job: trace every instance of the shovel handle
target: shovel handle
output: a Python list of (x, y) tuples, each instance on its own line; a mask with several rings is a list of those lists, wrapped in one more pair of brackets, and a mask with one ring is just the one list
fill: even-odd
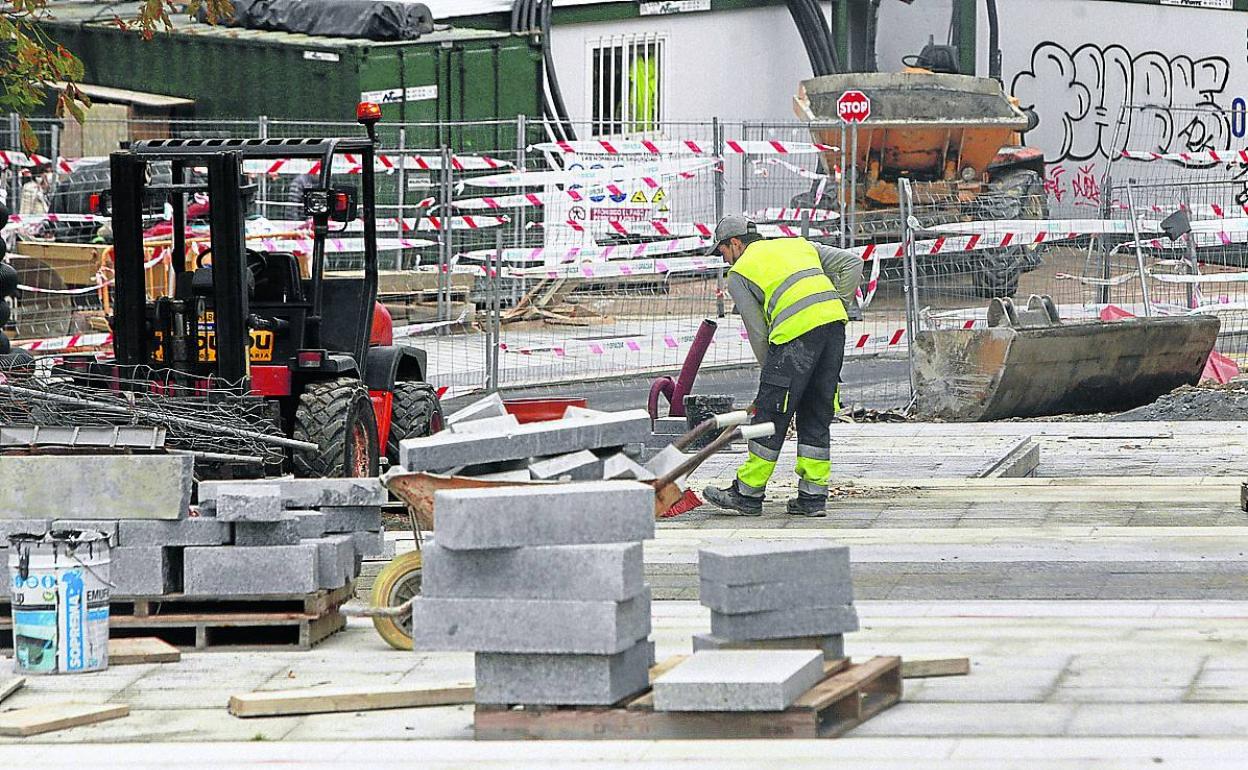
[(686, 475), (695, 470), (711, 456), (735, 441), (743, 438), (743, 433), (749, 431), (754, 439), (773, 434), (775, 429), (773, 423), (762, 423), (757, 425), (727, 429), (708, 446), (691, 455), (678, 466), (654, 481), (653, 485), (657, 488), (674, 483), (679, 478)]

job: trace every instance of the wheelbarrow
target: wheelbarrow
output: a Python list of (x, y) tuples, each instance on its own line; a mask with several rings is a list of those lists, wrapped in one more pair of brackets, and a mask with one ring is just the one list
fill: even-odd
[[(411, 603), (420, 593), (421, 581), (423, 532), (435, 529), (433, 498), (441, 490), (488, 488), (512, 486), (519, 487), (546, 486), (563, 483), (558, 481), (501, 481), (419, 472), (406, 472), (396, 469), (387, 473), (382, 479), (387, 488), (405, 502), (415, 544), (414, 550), (396, 556), (379, 573), (373, 585), (370, 608), (342, 608), (343, 615), (372, 618), (377, 631), (386, 642), (397, 649), (411, 650)], [(775, 431), (771, 423), (745, 426), (740, 424), (750, 419), (746, 412), (735, 412), (710, 418), (679, 438), (651, 461), (652, 469), (658, 468), (661, 475), (648, 483), (655, 489), (655, 513), (658, 518), (685, 496), (684, 479), (713, 455), (735, 441), (762, 438)], [(701, 436), (718, 429), (723, 431), (711, 444), (693, 454), (686, 454), (680, 451)]]

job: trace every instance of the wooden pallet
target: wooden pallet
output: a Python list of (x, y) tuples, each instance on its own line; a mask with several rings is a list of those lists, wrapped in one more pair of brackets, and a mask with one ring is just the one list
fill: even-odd
[[(110, 638), (156, 637), (180, 648), (200, 650), (292, 649), (306, 650), (345, 627), (347, 621), (338, 611), (339, 607), (354, 596), (354, 584), (342, 588), (303, 595), (281, 596), (243, 596), (215, 599), (170, 595), (158, 599), (118, 598), (110, 606)], [(12, 609), (7, 602), (0, 605), (0, 650), (12, 649)]]
[[(790, 708), (782, 712), (656, 712), (650, 690), (613, 707), (538, 707), (476, 706), (474, 728), (477, 740), (554, 739), (558, 740), (675, 739), (802, 739), (838, 737), (898, 702), (902, 692), (901, 659), (897, 657), (877, 657), (854, 666), (847, 658), (825, 663), (825, 678), (800, 697)], [(669, 667), (667, 660), (658, 669)]]

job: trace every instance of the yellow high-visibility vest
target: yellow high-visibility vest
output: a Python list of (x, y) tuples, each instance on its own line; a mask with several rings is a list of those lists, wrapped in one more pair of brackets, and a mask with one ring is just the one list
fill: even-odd
[(810, 242), (800, 237), (757, 241), (749, 245), (730, 270), (760, 288), (764, 296), (763, 308), (769, 331), (769, 343), (783, 344), (817, 327), (831, 323), (848, 320), (848, 315), (831, 281), (824, 272), (818, 253)]

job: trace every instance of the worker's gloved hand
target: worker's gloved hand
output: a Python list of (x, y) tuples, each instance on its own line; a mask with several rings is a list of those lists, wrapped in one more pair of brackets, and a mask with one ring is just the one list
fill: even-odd
[(848, 303), (846, 308), (849, 321), (861, 321), (865, 318), (862, 309), (855, 303)]

